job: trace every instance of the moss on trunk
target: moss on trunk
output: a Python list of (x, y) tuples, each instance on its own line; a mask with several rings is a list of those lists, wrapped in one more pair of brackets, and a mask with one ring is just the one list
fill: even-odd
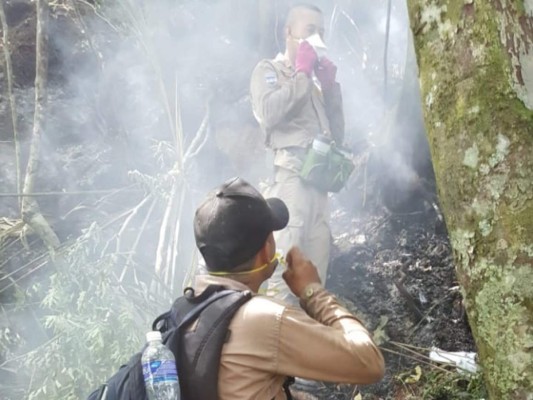
[(419, 65), (426, 127), (436, 175), (440, 199), (453, 246), (458, 278), (464, 291), (465, 304), (475, 338), (489, 391), (492, 399), (533, 399), (533, 110), (533, 7), (528, 0), (507, 1), (439, 0), (408, 0)]

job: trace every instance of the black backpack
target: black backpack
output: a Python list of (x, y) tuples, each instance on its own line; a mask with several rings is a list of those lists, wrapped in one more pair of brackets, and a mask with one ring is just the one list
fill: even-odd
[[(218, 400), (218, 376), (222, 347), (228, 338), (228, 327), (236, 311), (252, 297), (252, 292), (229, 290), (221, 286), (211, 285), (197, 297), (191, 288), (186, 289), (183, 296), (177, 299), (170, 310), (156, 318), (151, 329), (161, 331), (164, 344), (172, 351), (176, 359), (181, 398), (185, 400)], [(144, 384), (141, 361), (142, 351), (137, 353), (104, 384), (90, 394), (87, 400), (148, 400)], [(187, 332), (187, 329), (193, 321), (197, 321), (194, 331)]]

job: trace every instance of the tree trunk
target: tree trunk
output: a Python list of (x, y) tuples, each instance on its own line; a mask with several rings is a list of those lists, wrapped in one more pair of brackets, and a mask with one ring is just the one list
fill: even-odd
[(533, 111), (533, 3), (529, 0), (508, 1), (504, 0), (408, 0), (409, 10), (418, 59), (426, 125), (441, 203), (446, 220), (455, 257), (458, 278), (463, 290), (466, 308), (477, 345), (485, 379), (492, 399), (533, 399)]
[(37, 202), (35, 198), (29, 195), (33, 192), (36, 173), (38, 169), (41, 137), (45, 129), (47, 94), (46, 87), (47, 83), (48, 63), (48, 26), (49, 12), (47, 0), (37, 0), (36, 5), (37, 24), (36, 35), (36, 66), (35, 89), (35, 105), (34, 120), (29, 157), (24, 181), (23, 192), (25, 196), (23, 197), (21, 209), (22, 218), (43, 241), (51, 251), (59, 247), (60, 242), (57, 236), (41, 213)]
[[(2, 42), (5, 61), (5, 66), (7, 86), (7, 95), (10, 104), (12, 125), (15, 154), (16, 184), (16, 193), (21, 193), (21, 165), (20, 158), (21, 160), (20, 142), (18, 128), (17, 109), (13, 89), (13, 76), (11, 56), (10, 52), (11, 52), (9, 40), (9, 29), (5, 14), (3, 2), (0, 2), (0, 21), (2, 28)], [(18, 200), (19, 208), (22, 202)]]

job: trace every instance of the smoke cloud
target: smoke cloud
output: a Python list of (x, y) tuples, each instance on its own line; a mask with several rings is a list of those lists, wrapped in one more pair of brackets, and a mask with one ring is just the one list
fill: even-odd
[[(41, 151), (41, 163), (36, 190), (65, 192), (122, 189), (137, 181), (161, 195), (164, 201), (145, 202), (121, 233), (121, 245), (112, 243), (120, 252), (136, 247), (135, 255), (119, 255), (135, 264), (139, 273), (152, 274), (161, 231), (158, 224), (165, 216), (165, 202), (169, 195), (169, 176), (179, 176), (182, 206), (175, 216), (182, 226), (172, 233), (180, 247), (176, 254), (181, 270), (190, 268), (193, 251), (192, 218), (195, 207), (208, 190), (232, 176), (238, 175), (258, 185), (273, 173), (263, 136), (253, 117), (249, 97), (249, 78), (256, 63), (263, 58), (271, 58), (284, 49), (283, 22), (289, 3), (281, 0), (266, 1), (232, 0), (221, 1), (117, 0), (94, 6), (92, 2), (76, 1), (54, 7), (50, 27), (50, 62), (47, 125)], [(405, 2), (393, 2), (388, 15), (388, 0), (367, 1), (311, 1), (323, 9), (326, 19), (326, 41), (330, 58), (338, 65), (338, 79), (343, 88), (347, 144), (356, 150), (362, 141), (372, 143), (385, 175), (402, 184), (427, 167), (429, 158), (422, 120), (416, 65)], [(39, 200), (42, 209), (64, 242), (72, 241), (94, 221), (105, 225), (124, 212), (124, 206), (134, 207), (142, 202), (145, 192), (127, 194), (46, 197)], [(23, 148), (27, 148), (30, 137), (33, 108), (32, 79), (18, 77), (16, 94)], [(13, 153), (10, 135), (0, 137), (1, 177), (5, 191), (15, 191)], [(14, 0), (5, 6), (15, 31), (26, 17), (27, 29), (34, 29), (31, 2), (27, 0)], [(12, 218), (19, 218), (16, 199), (2, 200), (1, 213)], [(24, 340), (34, 345), (48, 339), (50, 332), (41, 329), (27, 334)], [(48, 275), (41, 270), (18, 285), (23, 291)], [(25, 320), (17, 319), (19, 325), (36, 326), (34, 310), (24, 311)], [(27, 260), (16, 256), (4, 267), (14, 269)], [(178, 295), (181, 282), (177, 282), (173, 292), (164, 294), (168, 302)], [(6, 127), (9, 109), (3, 102), (1, 124)], [(0, 294), (10, 299), (16, 296), (13, 288)], [(178, 281), (186, 279), (187, 274), (183, 270), (174, 277)], [(0, 290), (6, 287), (8, 280), (0, 280)], [(8, 319), (0, 322), (0, 329), (9, 324)], [(15, 11), (24, 17), (15, 18)]]

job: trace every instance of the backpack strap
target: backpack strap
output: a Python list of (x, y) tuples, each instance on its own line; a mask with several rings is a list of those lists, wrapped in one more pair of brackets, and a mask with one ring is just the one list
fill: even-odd
[(293, 398), (292, 394), (290, 390), (290, 386), (295, 382), (295, 378), (291, 376), (289, 378), (288, 376), (283, 384), (283, 389), (285, 393), (286, 397), (287, 400), (293, 400)]
[(213, 303), (223, 298), (236, 292), (233, 290), (225, 290), (218, 292), (210, 297), (206, 300), (197, 305), (185, 315), (178, 326), (178, 330), (186, 326), (190, 323), (197, 319), (201, 312), (208, 307)]
[(92, 393), (89, 396), (87, 400), (118, 400), (116, 397), (116, 393), (113, 393), (113, 391), (109, 391), (108, 383), (104, 383), (106, 384), (103, 384)]
[[(218, 378), (222, 348), (230, 333), (229, 325), (234, 315), (243, 304), (252, 298), (252, 291), (236, 291), (219, 287), (214, 289), (208, 288), (211, 295), (206, 299), (205, 291), (199, 296), (186, 299), (181, 297), (172, 308), (175, 313), (171, 317), (179, 328), (170, 330), (167, 337), (162, 339), (176, 356), (181, 393), (183, 398), (195, 398), (205, 400), (218, 400)], [(194, 323), (194, 329), (187, 329)]]
[(87, 400), (143, 400), (147, 399), (142, 370), (141, 361), (142, 353), (140, 352), (133, 355), (130, 359), (127, 364), (122, 365), (118, 371), (104, 384), (90, 394)]
[[(210, 285), (198, 296), (194, 296), (194, 289), (189, 287), (185, 288), (183, 296), (175, 300), (170, 310), (158, 316), (152, 323), (152, 330), (164, 333), (173, 328), (178, 327), (186, 316), (188, 321), (198, 316), (201, 311), (212, 302), (217, 300), (221, 297), (225, 297), (217, 293), (224, 290), (224, 287), (219, 285)], [(218, 297), (214, 298), (212, 297), (215, 292)], [(191, 313), (187, 317), (186, 313)], [(225, 291), (229, 293), (234, 291)], [(193, 307), (197, 304), (197, 308)]]

